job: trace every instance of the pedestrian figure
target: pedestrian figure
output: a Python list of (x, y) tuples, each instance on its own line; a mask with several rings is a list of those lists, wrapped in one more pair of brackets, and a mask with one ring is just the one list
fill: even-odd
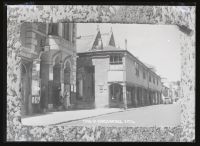
[(62, 92), (60, 86), (58, 88), (59, 93), (59, 97), (58, 106), (59, 110), (62, 110), (63, 106), (63, 99)]
[(69, 108), (67, 106), (67, 89), (65, 85), (64, 93), (63, 97), (64, 95), (64, 100), (63, 104), (65, 109)]
[(70, 86), (68, 85), (65, 86), (64, 97), (64, 104), (66, 109), (68, 109), (70, 106)]

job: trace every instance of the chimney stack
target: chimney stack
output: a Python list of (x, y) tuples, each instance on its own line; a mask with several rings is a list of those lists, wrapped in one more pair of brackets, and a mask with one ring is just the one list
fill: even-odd
[(125, 39), (125, 50), (127, 50), (127, 39)]

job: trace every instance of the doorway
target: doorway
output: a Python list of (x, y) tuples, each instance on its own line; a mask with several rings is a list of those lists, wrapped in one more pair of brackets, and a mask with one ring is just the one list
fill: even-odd
[(53, 100), (53, 107), (56, 108), (60, 106), (61, 105), (59, 97), (60, 97), (61, 85), (60, 81), (61, 67), (60, 62), (60, 58), (58, 55), (56, 59), (55, 58), (55, 63), (53, 67), (53, 92), (52, 94), (53, 98), (52, 102)]
[(113, 84), (111, 84), (110, 87), (110, 107), (120, 107), (121, 103), (123, 102), (123, 98), (122, 85), (115, 83)]

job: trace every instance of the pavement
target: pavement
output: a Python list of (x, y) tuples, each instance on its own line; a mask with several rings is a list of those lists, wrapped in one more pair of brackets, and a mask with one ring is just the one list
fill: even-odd
[(130, 108), (126, 110), (117, 108), (104, 108), (100, 109), (80, 110), (67, 111), (51, 112), (44, 115), (33, 116), (31, 117), (22, 118), (22, 124), (25, 125), (30, 125), (35, 126), (44, 125), (42, 126), (50, 125), (73, 126), (99, 126), (106, 126), (111, 127), (109, 126), (119, 127), (123, 126), (128, 127), (151, 127), (155, 126), (160, 127), (173, 127), (179, 125), (180, 125), (180, 106), (177, 102), (173, 104), (166, 104), (154, 105), (142, 107), (134, 108)]
[(77, 110), (68, 111), (50, 112), (43, 115), (38, 115), (29, 117), (25, 117), (21, 119), (23, 125), (37, 126), (41, 126), (54, 125), (61, 124), (66, 122), (70, 122), (75, 120), (86, 119), (92, 117), (94, 117), (102, 115), (109, 114), (117, 112), (121, 112), (125, 110), (117, 108), (116, 108), (100, 108), (98, 109)]
[(81, 120), (79, 120), (63, 123), (60, 125), (65, 126), (89, 126), (94, 125), (92, 126), (117, 127), (167, 127), (173, 127), (177, 126), (181, 124), (181, 112), (180, 105), (176, 103), (172, 104), (164, 104), (148, 106), (145, 107), (131, 108), (125, 111), (121, 112), (117, 112), (107, 115), (102, 115), (85, 119)]

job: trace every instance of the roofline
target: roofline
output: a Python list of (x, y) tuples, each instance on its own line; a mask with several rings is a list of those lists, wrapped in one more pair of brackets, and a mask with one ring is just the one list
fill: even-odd
[(138, 62), (144, 66), (152, 73), (161, 79), (161, 77), (154, 72), (141, 61), (137, 58), (131, 53), (127, 50), (105, 50), (107, 51), (103, 50), (99, 50), (101, 51), (97, 51), (85, 52), (81, 52), (77, 53), (78, 57), (80, 55), (86, 55), (95, 54), (110, 53), (116, 52), (116, 53), (120, 52), (118, 53), (123, 52), (128, 53), (130, 56), (136, 60), (138, 61), (136, 62)]
[(147, 68), (145, 69), (147, 69), (152, 73), (161, 79), (161, 77), (155, 73), (155, 72), (151, 70), (152, 69), (148, 67), (141, 61), (131, 53), (127, 50), (124, 51), (127, 51), (128, 54), (135, 59), (144, 66)]

